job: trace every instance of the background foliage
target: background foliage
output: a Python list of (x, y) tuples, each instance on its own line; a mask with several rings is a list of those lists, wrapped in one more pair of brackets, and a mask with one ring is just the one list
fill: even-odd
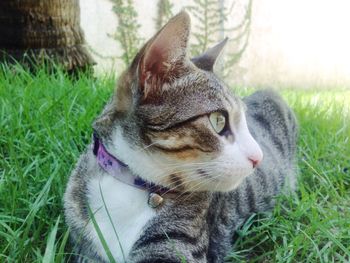
[(143, 40), (143, 39), (139, 37), (140, 35), (138, 31), (140, 26), (137, 20), (137, 13), (134, 7), (134, 4), (132, 0), (111, 0), (114, 4), (113, 9), (118, 19), (118, 26), (116, 31), (113, 36), (120, 44), (123, 51), (122, 59), (127, 67), (132, 61), (132, 60), (138, 51)]
[[(191, 14), (195, 21), (192, 35), (194, 36), (191, 42), (190, 52), (192, 56), (196, 56), (213, 46), (222, 40), (227, 36), (230, 38), (226, 48), (227, 50), (226, 55), (222, 57), (222, 61), (220, 65), (220, 74), (224, 77), (233, 72), (233, 67), (239, 60), (243, 54), (248, 44), (251, 20), (252, 0), (248, 0), (241, 11), (244, 14), (236, 18), (237, 22), (235, 28), (230, 28), (226, 26), (226, 22), (229, 16), (235, 15), (234, 8), (235, 10), (237, 0), (226, 1), (224, 0), (192, 0), (190, 5), (185, 7)], [(140, 37), (140, 29), (139, 18), (134, 6), (133, 0), (112, 0), (115, 4), (113, 9), (118, 19), (118, 24), (115, 35), (111, 36), (119, 42), (123, 51), (122, 60), (126, 66), (130, 64), (137, 51), (145, 43)], [(173, 3), (169, 0), (158, 0), (157, 7), (157, 15), (154, 19), (155, 24), (154, 27), (157, 31), (174, 15), (173, 10)], [(231, 8), (226, 8), (229, 3)]]

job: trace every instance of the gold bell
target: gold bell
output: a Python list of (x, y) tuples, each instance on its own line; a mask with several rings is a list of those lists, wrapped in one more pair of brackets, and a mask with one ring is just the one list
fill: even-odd
[(162, 198), (159, 194), (155, 193), (150, 193), (149, 196), (148, 201), (148, 205), (152, 208), (156, 208), (160, 206), (163, 202), (164, 201), (163, 196)]

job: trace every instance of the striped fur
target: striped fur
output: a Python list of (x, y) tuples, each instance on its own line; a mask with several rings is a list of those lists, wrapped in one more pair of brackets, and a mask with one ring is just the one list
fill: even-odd
[[(297, 125), (293, 113), (282, 99), (274, 91), (260, 91), (242, 100), (233, 94), (212, 71), (217, 56), (223, 43), (191, 61), (186, 57), (189, 31), (189, 16), (183, 12), (175, 17), (142, 48), (127, 71), (120, 77), (116, 93), (94, 124), (94, 128), (109, 151), (130, 167), (123, 172), (136, 174), (144, 179), (178, 191), (164, 195), (164, 204), (155, 210), (147, 206), (147, 192), (125, 185), (111, 177), (100, 168), (90, 148), (82, 155), (69, 180), (65, 195), (65, 212), (78, 262), (108, 262), (109, 260), (91, 220), (89, 209), (94, 213), (94, 217), (114, 258), (119, 262), (151, 263), (160, 262), (180, 262), (183, 257), (188, 263), (210, 263), (223, 262), (232, 245), (235, 232), (252, 213), (266, 211), (273, 207), (275, 196), (281, 194), (284, 189), (294, 189), (296, 178), (295, 152), (297, 132)], [(226, 120), (224, 133), (217, 133), (213, 128), (208, 116), (213, 112), (222, 112)], [(250, 158), (258, 158), (262, 148), (264, 159), (256, 169)], [(124, 250), (123, 254), (115, 234), (115, 228)]]

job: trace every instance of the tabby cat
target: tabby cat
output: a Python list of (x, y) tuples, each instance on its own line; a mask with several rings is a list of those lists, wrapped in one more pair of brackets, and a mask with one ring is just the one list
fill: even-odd
[(226, 40), (196, 58), (189, 59), (187, 52), (190, 27), (190, 16), (183, 10), (168, 22), (139, 52), (130, 66), (119, 79), (116, 92), (94, 124), (94, 141), (82, 155), (69, 180), (64, 199), (66, 221), (71, 231), (71, 236), (78, 262), (111, 262), (113, 257), (117, 262), (184, 262), (222, 262), (232, 247), (234, 233), (252, 213), (270, 210), (274, 204), (274, 197), (286, 189), (294, 189), (296, 176), (295, 155), (297, 127), (293, 113), (280, 97), (271, 91), (259, 91), (241, 101), (213, 72), (214, 64)]

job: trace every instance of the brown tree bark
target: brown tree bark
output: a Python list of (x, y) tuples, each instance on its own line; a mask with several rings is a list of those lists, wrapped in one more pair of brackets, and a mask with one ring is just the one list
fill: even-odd
[(27, 63), (48, 61), (52, 60), (61, 64), (67, 71), (73, 71), (79, 68), (85, 69), (95, 63), (84, 46), (84, 38), (82, 30), (80, 27), (80, 15), (79, 0), (0, 0), (0, 62), (6, 60), (13, 59)]

